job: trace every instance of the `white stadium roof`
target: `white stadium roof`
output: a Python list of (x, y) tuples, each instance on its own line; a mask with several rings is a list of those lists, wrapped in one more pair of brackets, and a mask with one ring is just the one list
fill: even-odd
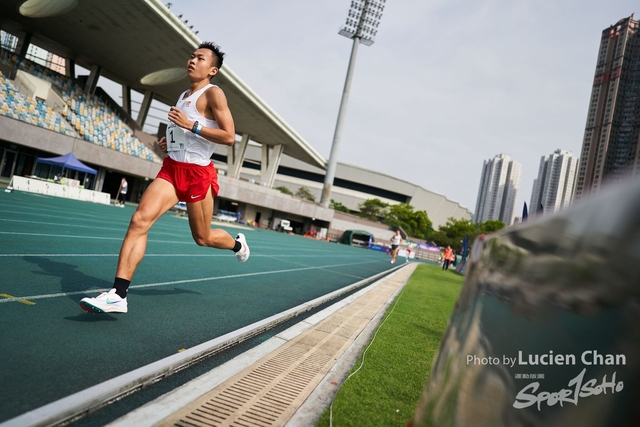
[[(31, 43), (60, 56), (71, 59), (87, 69), (97, 66), (101, 68), (101, 75), (143, 93), (152, 90), (155, 99), (171, 106), (188, 86), (185, 69), (186, 61), (200, 41), (164, 4), (157, 0), (21, 0), (0, 0), (0, 28), (19, 37), (31, 33)], [(266, 145), (284, 145), (284, 154), (325, 170), (327, 161), (236, 75), (226, 64), (219, 73), (212, 81), (224, 90), (233, 113), (237, 133), (250, 135), (251, 140)]]

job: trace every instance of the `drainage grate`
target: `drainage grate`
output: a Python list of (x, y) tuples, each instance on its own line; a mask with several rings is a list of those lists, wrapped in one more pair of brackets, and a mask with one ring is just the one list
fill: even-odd
[(384, 305), (413, 269), (404, 269), (377, 287), (375, 292), (368, 292), (352, 303), (344, 307), (315, 326), (231, 378), (185, 408), (162, 421), (159, 426), (194, 427), (262, 427), (281, 426), (286, 423), (354, 340)]

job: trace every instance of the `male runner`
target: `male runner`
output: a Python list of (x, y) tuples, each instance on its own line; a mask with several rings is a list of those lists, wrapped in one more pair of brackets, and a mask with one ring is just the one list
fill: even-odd
[(187, 74), (191, 82), (190, 88), (181, 95), (176, 105), (171, 107), (168, 116), (170, 121), (165, 136), (158, 142), (163, 151), (168, 154), (158, 175), (145, 192), (132, 218), (120, 251), (114, 285), (110, 291), (93, 298), (83, 298), (79, 305), (89, 313), (127, 312), (127, 291), (135, 271), (145, 254), (148, 232), (155, 221), (163, 214), (180, 201), (186, 202), (189, 224), (194, 241), (200, 246), (233, 250), (240, 262), (246, 262), (250, 254), (244, 234), (240, 233), (235, 239), (222, 229), (210, 229), (213, 210), (213, 199), (218, 193), (217, 174), (210, 159), (218, 143), (231, 146), (235, 143), (235, 127), (224, 93), (219, 87), (210, 84), (210, 79), (217, 74), (222, 65), (224, 53), (213, 43), (203, 42), (193, 53), (187, 63)]

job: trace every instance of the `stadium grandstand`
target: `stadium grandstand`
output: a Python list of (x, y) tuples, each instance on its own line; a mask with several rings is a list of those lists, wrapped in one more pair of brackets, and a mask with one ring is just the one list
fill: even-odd
[[(161, 155), (155, 143), (166, 127), (166, 112), (188, 84), (184, 62), (201, 40), (165, 6), (158, 0), (137, 0), (117, 3), (88, 0), (80, 2), (50, 2), (35, 0), (0, 0), (0, 182), (7, 186), (14, 175), (52, 179), (62, 168), (36, 162), (38, 158), (62, 155), (71, 152), (84, 163), (98, 171), (96, 176), (67, 170), (68, 177), (79, 181), (83, 187), (115, 196), (122, 176), (130, 182), (129, 200), (136, 203), (161, 166)], [(226, 64), (213, 81), (225, 91), (236, 124), (237, 140), (234, 147), (219, 146), (212, 158), (220, 174), (221, 190), (213, 208), (217, 218), (246, 221), (262, 227), (277, 229), (285, 221), (299, 234), (312, 230), (338, 234), (350, 227), (369, 228), (377, 238), (388, 238), (384, 225), (366, 224), (347, 214), (339, 214), (316, 203), (285, 194), (274, 188), (286, 187), (293, 193), (304, 187), (318, 200), (321, 193), (327, 161), (235, 74)], [(425, 210), (436, 228), (451, 217), (471, 219), (471, 212), (457, 203), (417, 185), (356, 165), (339, 162), (331, 198), (355, 213), (366, 199), (377, 198), (388, 203), (409, 203), (417, 210)], [(102, 82), (119, 86), (122, 96), (113, 97), (101, 86)], [(107, 27), (117, 22), (119, 31)]]

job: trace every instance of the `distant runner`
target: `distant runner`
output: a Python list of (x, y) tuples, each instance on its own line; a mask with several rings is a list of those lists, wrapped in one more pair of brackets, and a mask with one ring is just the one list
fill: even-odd
[(392, 236), (391, 241), (391, 253), (392, 257), (391, 262), (393, 265), (396, 261), (397, 256), (399, 251), (399, 247), (402, 242), (402, 237), (399, 230), (397, 230), (395, 235)]

